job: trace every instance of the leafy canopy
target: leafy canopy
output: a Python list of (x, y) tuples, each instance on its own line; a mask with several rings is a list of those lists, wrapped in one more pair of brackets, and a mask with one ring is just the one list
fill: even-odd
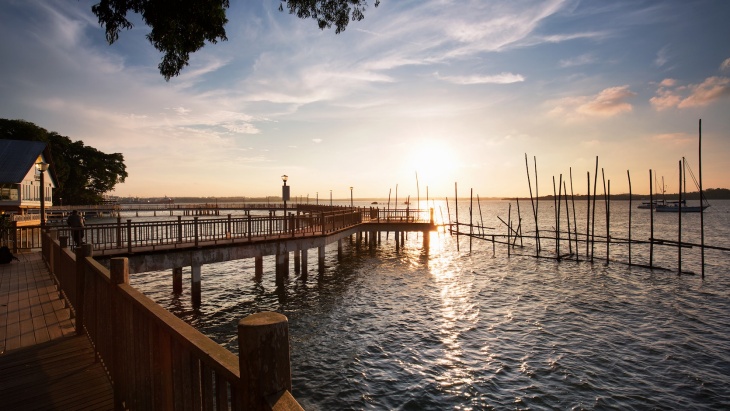
[[(224, 27), (227, 22), (226, 12), (229, 6), (229, 0), (102, 0), (92, 7), (92, 12), (98, 17), (100, 25), (105, 28), (107, 42), (112, 45), (118, 39), (121, 29), (129, 29), (134, 26), (126, 17), (129, 12), (140, 14), (146, 25), (152, 29), (147, 38), (157, 50), (163, 53), (162, 62), (157, 66), (166, 80), (178, 75), (184, 67), (188, 65), (190, 54), (202, 48), (207, 40), (212, 43), (227, 40)], [(289, 12), (300, 18), (316, 20), (320, 29), (331, 28), (334, 24), (337, 34), (344, 31), (350, 21), (361, 21), (364, 17), (364, 12), (367, 7), (367, 0), (280, 0), (279, 10), (283, 11), (285, 7)], [(374, 0), (375, 7), (379, 6), (380, 0)]]
[(81, 204), (99, 204), (103, 199), (103, 194), (112, 191), (117, 184), (125, 181), (127, 174), (123, 155), (119, 153), (106, 154), (90, 146), (86, 146), (82, 141), (74, 141), (55, 132), (50, 132), (30, 122), (19, 120), (0, 119), (0, 139), (5, 139), (35, 141), (43, 141), (49, 145), (52, 158), (50, 162), (56, 176), (58, 185), (53, 194), (55, 204), (59, 204), (62, 197), (64, 204), (74, 205)]

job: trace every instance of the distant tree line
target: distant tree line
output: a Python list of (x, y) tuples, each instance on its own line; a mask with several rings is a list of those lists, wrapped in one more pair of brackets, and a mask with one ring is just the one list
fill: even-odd
[(63, 205), (98, 204), (103, 201), (103, 195), (113, 190), (116, 184), (124, 182), (128, 175), (126, 169), (123, 155), (119, 153), (106, 154), (90, 146), (84, 145), (83, 141), (72, 141), (69, 137), (63, 136), (55, 132), (50, 132), (30, 122), (19, 120), (0, 119), (0, 139), (35, 141), (42, 141), (49, 145), (51, 156), (50, 162), (56, 177), (58, 187), (54, 190), (53, 199), (55, 204), (60, 204), (63, 198)]

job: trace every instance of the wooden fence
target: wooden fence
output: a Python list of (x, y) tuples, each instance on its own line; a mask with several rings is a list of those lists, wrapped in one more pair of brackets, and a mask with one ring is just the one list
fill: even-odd
[(126, 258), (112, 258), (110, 271), (93, 259), (91, 245), (85, 245), (77, 249), (75, 254), (68, 249), (66, 236), (55, 240), (50, 232), (43, 237), (43, 255), (74, 313), (77, 333), (88, 335), (99, 359), (105, 366), (113, 384), (116, 409), (170, 409), (243, 410), (302, 409), (292, 395), (287, 318), (278, 313), (261, 313), (242, 319), (238, 326), (240, 356), (236, 356), (169, 312), (129, 285), (128, 262)]

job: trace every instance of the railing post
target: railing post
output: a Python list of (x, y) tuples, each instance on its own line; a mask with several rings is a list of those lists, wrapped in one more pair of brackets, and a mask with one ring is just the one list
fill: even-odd
[(132, 236), (131, 219), (127, 219), (127, 244), (128, 252), (132, 254)]
[(289, 340), (288, 321), (285, 315), (272, 312), (260, 312), (239, 320), (238, 330), (240, 382), (239, 395), (242, 400), (244, 410), (271, 410), (271, 400), (275, 400), (286, 391), (291, 391), (291, 373), (289, 351)]
[(249, 213), (247, 216), (247, 236), (249, 241), (251, 241), (252, 237), (252, 217)]
[[(129, 348), (125, 342), (122, 323), (127, 320), (120, 315), (112, 315), (110, 319), (111, 323), (112, 357), (109, 366), (110, 371), (115, 384), (113, 391), (114, 397), (114, 406), (115, 410), (123, 410), (124, 408), (122, 393), (125, 382), (122, 377), (121, 365), (123, 362), (123, 357), (122, 353)], [(109, 293), (112, 313), (122, 313), (122, 305), (121, 298), (118, 294), (118, 285), (125, 284), (129, 284), (129, 273), (128, 258), (116, 258), (110, 259), (110, 280)]]
[(121, 238), (121, 217), (119, 216), (117, 216), (117, 220), (116, 237), (116, 246), (119, 248), (121, 248), (122, 241)]
[(199, 217), (195, 216), (197, 217), (194, 217), (194, 243), (195, 247), (198, 247), (199, 241), (199, 231), (198, 221)]
[(182, 243), (183, 231), (182, 220), (182, 216), (178, 216), (178, 225), (177, 223), (178, 229), (178, 235), (177, 237), (178, 243)]
[(17, 229), (18, 222), (16, 221), (12, 221), (10, 226), (11, 234), (12, 232), (11, 238), (12, 244), (13, 242), (12, 251), (14, 253), (18, 253), (18, 227)]
[(93, 245), (89, 244), (83, 244), (76, 248), (76, 299), (74, 308), (76, 316), (75, 329), (77, 335), (82, 335), (84, 331), (84, 301), (85, 279), (85, 258), (92, 256)]

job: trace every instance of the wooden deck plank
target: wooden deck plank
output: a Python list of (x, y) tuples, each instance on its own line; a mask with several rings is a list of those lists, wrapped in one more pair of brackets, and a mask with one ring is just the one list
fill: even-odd
[(41, 258), (40, 253), (19, 254), (20, 261), (0, 267), (0, 409), (78, 409), (113, 409), (113, 390), (107, 374), (101, 363), (97, 362), (92, 346), (86, 336), (76, 336), (70, 310), (61, 298), (56, 285)]

